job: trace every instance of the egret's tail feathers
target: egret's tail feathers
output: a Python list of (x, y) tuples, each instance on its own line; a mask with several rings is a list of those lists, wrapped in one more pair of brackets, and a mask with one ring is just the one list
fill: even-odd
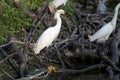
[(35, 48), (33, 48), (33, 49), (35, 53), (35, 54), (39, 54), (40, 52), (41, 51)]
[(91, 35), (90, 35), (88, 35), (88, 37), (91, 43), (92, 42), (95, 40)]

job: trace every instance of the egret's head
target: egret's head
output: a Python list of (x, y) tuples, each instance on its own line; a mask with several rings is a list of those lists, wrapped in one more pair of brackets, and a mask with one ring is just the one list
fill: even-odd
[(62, 9), (60, 9), (56, 11), (55, 14), (54, 19), (58, 19), (56, 18), (61, 14), (65, 14), (65, 11)]
[(65, 14), (65, 11), (63, 9), (60, 9), (56, 11), (61, 14)]
[(57, 10), (55, 14), (65, 14), (65, 11), (62, 9), (58, 9), (60, 10)]
[(51, 13), (54, 14), (55, 12), (55, 6), (51, 1), (48, 6)]

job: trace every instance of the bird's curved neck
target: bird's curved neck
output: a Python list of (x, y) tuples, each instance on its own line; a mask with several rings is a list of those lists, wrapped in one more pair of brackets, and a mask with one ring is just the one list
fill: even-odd
[(112, 21), (111, 21), (113, 26), (116, 27), (116, 23), (118, 14), (118, 9), (119, 11), (120, 6), (116, 6), (114, 15)]
[(60, 14), (58, 14), (56, 19), (57, 19), (56, 27), (59, 28), (57, 27), (61, 28), (61, 24), (62, 22), (61, 21)]

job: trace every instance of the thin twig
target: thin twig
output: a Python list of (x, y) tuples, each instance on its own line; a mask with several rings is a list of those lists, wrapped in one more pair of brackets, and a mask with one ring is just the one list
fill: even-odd
[[(24, 45), (26, 43), (19, 41), (11, 41), (7, 43), (0, 46), (0, 48), (2, 48), (8, 46), (13, 43), (16, 43)], [(35, 44), (30, 43), (30, 45), (34, 46), (33, 45)]]
[(92, 66), (79, 70), (67, 69), (59, 69), (55, 72), (62, 73), (85, 73), (85, 72), (93, 70), (101, 67), (105, 67), (105, 65), (101, 64), (97, 64)]
[(42, 75), (46, 73), (47, 71), (48, 73), (48, 70), (44, 70), (44, 71), (38, 73), (34, 75), (31, 75), (27, 77), (18, 79), (16, 80), (30, 80)]
[(2, 60), (0, 60), (0, 65), (8, 59), (18, 53), (14, 53), (8, 56)]
[(15, 80), (11, 75), (2, 69), (0, 67), (0, 70), (8, 76), (13, 80)]

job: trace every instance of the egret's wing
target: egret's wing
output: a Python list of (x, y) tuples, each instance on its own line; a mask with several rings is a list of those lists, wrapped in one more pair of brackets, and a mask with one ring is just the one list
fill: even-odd
[(97, 42), (105, 42), (108, 38), (110, 35), (109, 33), (108, 35), (101, 38), (97, 39)]
[(91, 39), (92, 41), (97, 40), (102, 38), (106, 39), (106, 36), (110, 35), (112, 33), (113, 29), (112, 25), (109, 23), (104, 26), (93, 35), (92, 34)]
[(38, 53), (39, 53), (39, 51), (43, 49), (45, 47), (49, 45), (51, 41), (51, 36), (50, 35), (52, 31), (52, 28), (51, 27), (49, 28), (48, 29), (44, 31), (35, 44), (34, 49), (35, 52)]

